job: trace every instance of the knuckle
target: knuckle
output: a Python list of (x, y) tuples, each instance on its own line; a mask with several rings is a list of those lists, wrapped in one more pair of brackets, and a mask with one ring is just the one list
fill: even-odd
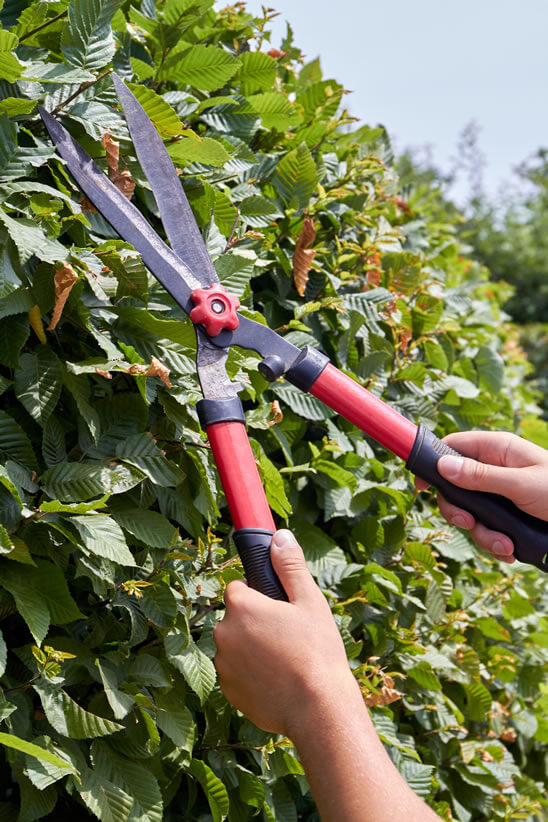
[(475, 482), (480, 483), (484, 482), (488, 478), (490, 470), (488, 465), (482, 462), (471, 460), (468, 462), (469, 466), (469, 475)]
[(237, 607), (244, 601), (244, 597), (247, 587), (242, 581), (236, 580), (229, 583), (225, 589), (224, 600), (227, 607)]

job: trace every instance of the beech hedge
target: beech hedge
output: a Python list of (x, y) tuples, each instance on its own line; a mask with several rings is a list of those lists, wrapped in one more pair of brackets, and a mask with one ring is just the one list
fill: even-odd
[[(222, 282), (239, 297), (245, 314), (273, 327), (297, 345), (313, 344), (362, 385), (438, 435), (475, 427), (516, 431), (534, 439), (545, 435), (517, 332), (501, 309), (509, 290), (472, 259), (457, 237), (453, 217), (440, 215), (429, 186), (400, 187), (386, 130), (357, 123), (344, 111), (344, 85), (322, 75), (320, 60), (304, 61), (289, 29), (279, 49), (270, 44), (269, 10), (254, 18), (242, 3), (217, 11), (210, 0), (113, 2), (109, 0), (6, 0), (0, 15), (0, 692), (0, 822), (99, 818), (105, 822), (293, 820), (319, 819), (292, 741), (261, 732), (226, 702), (216, 682), (212, 629), (223, 614), (223, 589), (243, 573), (231, 539), (232, 524), (194, 404), (200, 395), (194, 364), (195, 336), (188, 318), (79, 192), (47, 137), (37, 113), (38, 103), (54, 113), (161, 232), (156, 204), (135, 156), (109, 74), (114, 67), (137, 95), (167, 143)], [(271, 507), (280, 523), (293, 529), (329, 602), (378, 733), (405, 779), (445, 820), (541, 820), (544, 808), (548, 640), (546, 580), (529, 565), (504, 566), (481, 552), (441, 518), (430, 493), (417, 495), (403, 464), (316, 400), (281, 380), (268, 385), (259, 374), (255, 353), (231, 350), (229, 375), (242, 383), (249, 434)]]

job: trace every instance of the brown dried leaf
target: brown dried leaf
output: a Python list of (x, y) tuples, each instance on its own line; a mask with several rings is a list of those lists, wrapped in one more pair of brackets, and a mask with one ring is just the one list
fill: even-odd
[(137, 363), (130, 366), (126, 371), (126, 373), (133, 374), (141, 375), (146, 374), (147, 370), (146, 365)]
[(271, 412), (273, 416), (272, 420), (268, 422), (268, 426), (271, 427), (278, 423), (283, 422), (283, 413), (277, 400), (274, 400), (271, 405)]
[(151, 364), (147, 372), (147, 376), (158, 376), (164, 383), (168, 389), (171, 389), (172, 385), (171, 381), (169, 379), (170, 370), (164, 365), (156, 358), (152, 356)]
[(112, 138), (110, 134), (105, 133), (103, 137), (103, 144), (105, 149), (107, 162), (109, 172), (109, 176), (112, 180), (112, 175), (117, 175), (119, 168), (119, 144)]
[(55, 292), (55, 302), (51, 319), (49, 326), (47, 330), (54, 330), (60, 319), (65, 304), (72, 288), (78, 279), (78, 275), (70, 264), (64, 263), (61, 267), (55, 270), (54, 280)]
[(279, 59), (283, 57), (288, 56), (288, 52), (280, 50), (276, 48), (271, 48), (267, 53), (268, 55), (274, 59)]
[(96, 368), (95, 373), (109, 380), (113, 379), (112, 378), (112, 376), (109, 371), (104, 371)]
[(129, 170), (125, 170), (120, 172), (117, 178), (113, 181), (115, 185), (128, 200), (132, 198), (136, 183), (133, 179)]
[(379, 253), (376, 251), (367, 256), (366, 261), (368, 268), (366, 272), (366, 277), (369, 284), (375, 287), (379, 286), (382, 274), (381, 262), (381, 258)]
[(404, 355), (407, 354), (408, 346), (412, 338), (412, 333), (408, 326), (404, 326), (400, 332), (400, 341), (401, 349)]
[(103, 144), (105, 148), (109, 178), (116, 187), (127, 199), (131, 199), (135, 188), (135, 183), (129, 170), (119, 171), (119, 145), (107, 132), (103, 137)]
[(81, 208), (84, 213), (98, 213), (98, 211), (90, 200), (84, 195), (82, 195), (79, 201)]
[(380, 692), (375, 694), (371, 693), (364, 697), (365, 704), (369, 707), (382, 706), (388, 705), (400, 699), (401, 699), (401, 694), (396, 690), (385, 685), (380, 688)]
[(304, 296), (305, 289), (309, 278), (309, 273), (312, 267), (316, 251), (308, 248), (314, 241), (316, 236), (314, 224), (312, 218), (305, 218), (302, 229), (296, 244), (293, 260), (293, 276), (295, 285), (298, 293), (301, 297)]

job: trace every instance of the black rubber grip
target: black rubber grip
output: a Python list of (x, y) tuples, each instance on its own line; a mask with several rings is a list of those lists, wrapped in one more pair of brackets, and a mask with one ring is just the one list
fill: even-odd
[(247, 581), (250, 587), (273, 599), (287, 601), (287, 597), (273, 568), (270, 556), (270, 547), (274, 531), (246, 528), (235, 531), (234, 540), (243, 565)]
[(439, 474), (437, 464), (441, 456), (448, 454), (463, 456), (437, 438), (431, 431), (420, 424), (414, 445), (405, 466), (419, 477), (437, 488), (449, 502), (471, 513), (476, 520), (490, 529), (507, 535), (514, 543), (514, 555), (519, 561), (533, 565), (548, 573), (548, 522), (536, 518), (520, 510), (509, 500), (501, 495), (485, 492), (471, 491), (457, 487)]

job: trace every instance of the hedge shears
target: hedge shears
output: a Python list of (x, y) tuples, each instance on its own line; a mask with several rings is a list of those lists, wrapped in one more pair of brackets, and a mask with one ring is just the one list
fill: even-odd
[(157, 235), (138, 209), (122, 194), (53, 115), (40, 108), (40, 114), (51, 137), (76, 182), (97, 209), (124, 240), (134, 246), (149, 270), (193, 321), (197, 340), (197, 371), (203, 395), (197, 407), (201, 424), (206, 432), (235, 527), (234, 538), (249, 585), (274, 599), (287, 599), (270, 562), (270, 545), (275, 526), (246, 431), (243, 407), (238, 396), (241, 386), (230, 381), (225, 367), (231, 345), (258, 352), (263, 359), (258, 366), (261, 375), (271, 382), (283, 376), (298, 388), (315, 396), (407, 463), (406, 468), (438, 489), (447, 500), (466, 510), (487, 527), (505, 533), (512, 539), (516, 558), (548, 571), (548, 524), (521, 511), (509, 499), (489, 493), (468, 491), (454, 486), (437, 472), (437, 461), (443, 454), (458, 454), (423, 425), (418, 426), (332, 365), (324, 354), (308, 346), (301, 350), (269, 328), (238, 313), (239, 299), (228, 292), (219, 281), (173, 163), (156, 128), (133, 93), (115, 73), (113, 81), (141, 167), (151, 186), (171, 248)]

